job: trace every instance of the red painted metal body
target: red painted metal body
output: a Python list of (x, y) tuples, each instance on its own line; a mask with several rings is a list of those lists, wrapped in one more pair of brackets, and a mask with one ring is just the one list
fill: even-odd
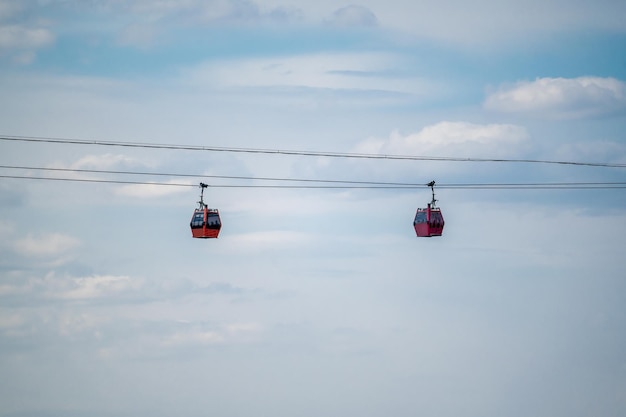
[(413, 222), (415, 231), (418, 237), (427, 237), (440, 236), (442, 235), (445, 222), (442, 214), (440, 208), (433, 208), (430, 203), (426, 208), (418, 208)]
[(205, 206), (205, 207), (195, 210), (190, 223), (193, 238), (217, 238), (221, 228), (221, 220), (217, 209), (210, 209)]

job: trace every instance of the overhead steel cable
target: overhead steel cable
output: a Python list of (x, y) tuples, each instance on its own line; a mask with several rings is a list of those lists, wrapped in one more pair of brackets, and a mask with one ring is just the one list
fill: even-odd
[[(481, 189), (488, 190), (511, 189), (539, 190), (544, 189), (562, 190), (567, 189), (626, 189), (626, 182), (577, 182), (575, 183), (504, 183), (500, 184), (494, 183), (473, 184), (469, 183), (445, 184), (437, 184), (438, 188), (455, 189)], [(264, 188), (287, 189), (414, 189), (426, 187), (428, 184), (384, 185), (361, 185), (357, 184), (351, 185), (275, 185), (231, 184), (212, 184), (208, 187), (217, 188)], [(82, 178), (52, 177), (0, 174), (0, 178), (15, 179), (42, 180), (97, 183), (123, 184), (130, 185), (165, 186), (190, 187), (197, 187), (197, 184), (162, 182), (156, 182), (121, 180)]]
[[(207, 178), (237, 180), (247, 180), (281, 182), (295, 182), (314, 183), (375, 186), (409, 188), (429, 186), (428, 184), (414, 183), (390, 182), (341, 180), (290, 178), (268, 177), (238, 176), (214, 175), (179, 173), (115, 170), (105, 170), (70, 168), (43, 167), (25, 166), (0, 165), (0, 169), (28, 170), (39, 171), (85, 173), (128, 175), (196, 178)], [(626, 182), (563, 182), (541, 183), (437, 183), (437, 187), (442, 188), (502, 188), (565, 187), (569, 188), (578, 187), (610, 187), (614, 188), (626, 185)], [(157, 184), (154, 182), (143, 182), (131, 181), (128, 183), (149, 184)], [(49, 177), (31, 177), (38, 179), (51, 178)]]
[[(209, 187), (216, 188), (261, 188), (306, 189), (412, 189), (424, 187), (422, 185), (404, 186), (382, 185), (289, 185), (266, 185), (224, 184), (210, 184)], [(194, 187), (198, 187), (198, 184), (172, 183), (137, 181), (115, 180), (79, 178), (45, 177), (35, 176), (4, 175), (0, 173), (0, 178), (17, 179), (41, 180), (86, 182), (120, 184), (146, 185), (165, 186)]]
[(0, 174), (0, 178), (15, 179), (43, 180), (56, 181), (80, 182), (97, 183), (124, 184), (145, 185), (169, 186), (188, 187), (197, 187), (197, 184), (169, 183), (146, 182), (138, 181), (114, 180), (79, 178), (46, 177), (11, 175), (6, 175)]
[(532, 159), (484, 158), (444, 157), (428, 156), (394, 155), (359, 153), (311, 151), (267, 149), (259, 148), (218, 147), (212, 146), (165, 144), (113, 141), (89, 140), (57, 138), (0, 135), (0, 140), (42, 143), (85, 145), (110, 146), (123, 147), (198, 151), (263, 154), (342, 158), (399, 160), (416, 161), (463, 162), (524, 163), (598, 167), (613, 168), (626, 168), (626, 164), (620, 163), (569, 161)]
[(322, 183), (349, 184), (374, 185), (397, 186), (423, 186), (423, 184), (411, 183), (385, 182), (364, 181), (342, 180), (314, 179), (287, 178), (265, 177), (239, 176), (214, 175), (200, 174), (170, 173), (133, 171), (105, 170), (45, 167), (19, 166), (0, 165), (0, 168), (5, 169), (32, 170), (64, 172), (111, 174), (151, 176), (181, 177), (202, 178), (228, 179), (241, 180), (249, 180), (285, 182), (299, 182)]

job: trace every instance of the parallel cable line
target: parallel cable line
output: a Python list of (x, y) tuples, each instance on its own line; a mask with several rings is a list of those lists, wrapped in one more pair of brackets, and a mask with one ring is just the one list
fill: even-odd
[[(591, 182), (589, 183), (531, 183), (525, 184), (521, 183), (489, 184), (437, 184), (437, 187), (449, 189), (484, 189), (488, 190), (511, 189), (537, 190), (558, 189), (626, 189), (626, 182)], [(265, 188), (288, 189), (415, 189), (425, 187), (425, 184), (419, 185), (253, 185), (219, 184), (213, 184), (208, 187), (217, 188)], [(99, 179), (48, 177), (36, 176), (5, 175), (0, 173), (0, 178), (78, 182), (122, 184), (145, 185), (189, 187), (199, 187), (196, 184), (156, 182)]]
[(136, 181), (112, 180), (91, 179), (81, 178), (71, 178), (49, 177), (28, 176), (12, 175), (6, 175), (0, 174), (0, 178), (15, 179), (43, 180), (56, 181), (80, 182), (97, 183), (126, 184), (145, 185), (172, 186), (198, 187), (194, 184), (172, 183), (155, 183)]
[(370, 159), (404, 160), (413, 161), (467, 162), (521, 163), (538, 164), (546, 164), (614, 168), (626, 168), (626, 164), (620, 163), (569, 161), (530, 159), (484, 158), (441, 157), (431, 156), (388, 155), (380, 154), (354, 153), (311, 151), (265, 149), (189, 145), (163, 144), (157, 144), (134, 142), (87, 140), (72, 139), (1, 135), (0, 140), (44, 143), (109, 146), (177, 150), (223, 152), (261, 154), (322, 157)]
[[(360, 181), (348, 180), (307, 179), (268, 177), (237, 176), (192, 174), (136, 171), (107, 170), (85, 169), (44, 167), (0, 165), (0, 169), (33, 170), (59, 172), (91, 173), (104, 174), (132, 175), (151, 176), (205, 178), (283, 182), (296, 182), (365, 185), (370, 186), (385, 186), (379, 188), (389, 188), (393, 187), (410, 188), (428, 186), (426, 184), (391, 182)], [(566, 182), (540, 183), (437, 183), (438, 188), (528, 188), (553, 188), (557, 187), (566, 188), (578, 187), (583, 188), (603, 187), (612, 188), (619, 188), (626, 185), (626, 182)], [(139, 182), (135, 181), (129, 183), (150, 184), (158, 184), (154, 182)], [(50, 178), (48, 177), (31, 177), (37, 179)]]
[[(424, 187), (423, 185), (417, 186), (407, 186), (355, 185), (350, 186), (348, 185), (343, 186), (337, 185), (246, 185), (224, 184), (213, 184), (208, 186), (212, 188), (267, 188), (300, 189), (412, 189)], [(58, 181), (103, 183), (120, 184), (148, 185), (165, 186), (198, 187), (197, 184), (171, 183), (116, 180), (76, 178), (44, 177), (32, 176), (4, 175), (0, 174), (0, 178), (15, 179), (46, 180)]]
[(385, 182), (342, 180), (314, 179), (283, 178), (269, 177), (236, 176), (216, 175), (173, 173), (135, 171), (103, 170), (65, 168), (43, 167), (20, 166), (0, 165), (0, 168), (5, 169), (33, 170), (65, 172), (87, 173), (110, 174), (153, 176), (205, 178), (226, 179), (243, 180), (274, 181), (293, 182), (306, 182), (325, 183), (348, 184), (376, 185), (395, 186), (422, 186), (425, 184), (409, 183)]

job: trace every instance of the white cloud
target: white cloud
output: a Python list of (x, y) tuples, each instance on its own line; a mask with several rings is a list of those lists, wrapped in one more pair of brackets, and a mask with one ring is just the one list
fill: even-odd
[(240, 322), (226, 323), (215, 329), (205, 329), (203, 325), (186, 322), (179, 323), (191, 328), (178, 331), (165, 338), (161, 344), (165, 347), (182, 347), (211, 345), (227, 343), (246, 343), (251, 342), (257, 339), (263, 330), (262, 326), (258, 323), (252, 322)]
[(0, 51), (5, 50), (27, 50), (38, 49), (49, 45), (53, 43), (55, 39), (54, 35), (50, 30), (43, 28), (32, 28), (16, 25), (8, 25), (4, 26), (0, 26)]
[(175, 184), (184, 184), (193, 185), (192, 181), (188, 180), (169, 180), (167, 181), (159, 182), (159, 184), (173, 184), (171, 185), (145, 184), (133, 184), (125, 185), (117, 189), (116, 194), (120, 195), (139, 198), (157, 198), (180, 193), (188, 191), (186, 187), (172, 185)]
[(134, 294), (145, 285), (142, 280), (123, 275), (103, 275), (97, 274), (86, 276), (74, 276), (56, 273), (55, 269), (51, 268), (44, 276), (32, 276), (24, 273), (16, 274), (12, 277), (7, 277), (7, 282), (0, 286), (0, 295), (7, 296), (12, 295), (25, 296), (35, 299), (42, 298), (56, 300), (84, 300), (110, 297), (117, 300), (123, 299)]
[(18, 294), (28, 292), (29, 288), (30, 287), (22, 285), (6, 284), (0, 284), (0, 296)]
[[(14, 313), (12, 314), (8, 314), (2, 313), (4, 314), (0, 314), (0, 329), (7, 329), (19, 327), (24, 324), (25, 320), (23, 316)], [(2, 293), (0, 290), (0, 294)]]
[(626, 109), (626, 83), (613, 78), (589, 77), (569, 78), (539, 78), (531, 82), (523, 81), (511, 86), (504, 86), (497, 91), (489, 94), (484, 104), (486, 108), (495, 111), (514, 113), (524, 113), (542, 117), (559, 118), (574, 118), (598, 116), (614, 113)]
[(293, 7), (285, 7), (280, 4), (268, 7), (260, 7), (257, 2), (244, 0), (185, 0), (171, 1), (137, 0), (121, 6), (114, 2), (109, 2), (109, 10), (119, 13), (133, 13), (136, 17), (135, 22), (120, 31), (118, 37), (121, 43), (140, 46), (152, 45), (157, 38), (173, 26), (187, 26), (215, 24), (255, 25), (269, 23), (287, 23), (301, 20), (301, 12), (299, 8)]
[(387, 53), (322, 53), (317, 54), (278, 57), (214, 61), (205, 64), (183, 73), (181, 79), (194, 85), (215, 88), (265, 87), (269, 88), (282, 87), (369, 91), (382, 91), (405, 94), (422, 94), (436, 90), (439, 87), (413, 76), (401, 77), (386, 74), (408, 65), (400, 56)]
[(139, 283), (132, 280), (127, 276), (98, 275), (87, 277), (75, 278), (70, 281), (64, 281), (64, 286), (60, 289), (54, 290), (50, 295), (55, 298), (72, 299), (90, 299), (119, 294), (138, 288)]
[(119, 34), (118, 37), (119, 42), (123, 45), (146, 46), (152, 46), (159, 34), (157, 25), (141, 24), (132, 24), (123, 29)]
[(236, 335), (250, 333), (256, 333), (262, 330), (261, 326), (257, 323), (246, 322), (244, 323), (234, 323), (228, 324), (224, 326), (226, 330), (229, 334)]
[(365, 7), (357, 5), (350, 5), (337, 9), (333, 14), (330, 23), (333, 25), (344, 27), (373, 27), (378, 25), (378, 21), (375, 14), (372, 11)]
[(107, 170), (115, 167), (137, 165), (138, 161), (134, 158), (125, 155), (117, 154), (105, 154), (101, 155), (86, 155), (70, 165), (70, 169), (86, 169)]
[(81, 313), (77, 314), (76, 312), (68, 313), (64, 312), (59, 315), (58, 319), (59, 333), (65, 336), (71, 336), (82, 333), (86, 331), (94, 332), (98, 337), (99, 333), (97, 330), (100, 325), (106, 321), (106, 318), (94, 316), (86, 313)]
[(0, 220), (0, 241), (6, 241), (11, 234), (15, 231), (15, 225), (6, 221)]
[[(376, 17), (381, 28), (428, 39), (434, 39), (462, 45), (480, 45), (507, 42), (518, 39), (526, 41), (563, 31), (577, 31), (583, 29), (596, 29), (623, 33), (626, 28), (623, 17), (626, 10), (626, 3), (612, 0), (599, 0), (595, 2), (573, 2), (566, 0), (530, 0), (523, 2), (512, 0), (479, 0), (470, 4), (462, 0), (360, 0), (354, 4), (371, 11)], [(278, 4), (301, 7), (308, 21), (326, 21), (334, 11), (351, 3), (340, 0), (318, 0), (304, 4), (301, 0), (257, 0), (261, 9)]]
[(573, 142), (561, 145), (556, 150), (557, 159), (573, 161), (601, 161), (619, 164), (626, 164), (626, 145), (615, 142), (603, 140), (594, 140), (596, 141)]
[(196, 345), (210, 345), (223, 343), (225, 340), (224, 336), (217, 332), (211, 331), (204, 331), (196, 330), (198, 331), (179, 332), (170, 336), (163, 341), (163, 345), (169, 347)]
[(30, 235), (15, 242), (15, 247), (17, 251), (25, 255), (38, 256), (52, 256), (65, 253), (79, 245), (80, 241), (74, 237), (58, 233), (51, 233), (53, 234), (34, 235)]
[(505, 124), (476, 124), (464, 122), (453, 122), (445, 121), (424, 128), (416, 133), (403, 135), (398, 132), (393, 132), (388, 139), (369, 139), (357, 145), (355, 151), (361, 153), (398, 155), (437, 156), (459, 156), (463, 157), (492, 156), (501, 156), (510, 154), (519, 150), (518, 145), (522, 144), (528, 137), (526, 130), (520, 126)]
[[(98, 171), (123, 171), (125, 170), (132, 171), (131, 167), (144, 166), (148, 165), (134, 158), (118, 154), (104, 154), (102, 155), (86, 155), (73, 162), (69, 163), (57, 161), (46, 165), (48, 171), (44, 171), (47, 177), (56, 178), (65, 178), (85, 180), (113, 180), (122, 179), (119, 177), (113, 177), (109, 174), (101, 174), (87, 171), (93, 170)], [(133, 179), (123, 178), (126, 180), (133, 180), (142, 181), (136, 177), (131, 178)], [(84, 171), (82, 172), (75, 172), (71, 170)], [(68, 196), (63, 196), (66, 201)]]
[(263, 251), (284, 248), (284, 249), (297, 247), (309, 243), (313, 242), (313, 237), (305, 233), (295, 232), (291, 231), (271, 230), (270, 231), (256, 232), (242, 234), (226, 237), (225, 241), (227, 245), (240, 251)]
[(12, 59), (14, 63), (15, 63), (19, 65), (28, 65), (34, 62), (36, 58), (36, 56), (35, 52), (31, 51), (24, 51), (14, 55)]
[[(112, 171), (130, 169), (131, 167), (146, 166), (154, 167), (155, 163), (151, 161), (140, 160), (136, 158), (121, 154), (107, 154), (98, 155), (87, 155), (70, 164), (59, 163), (51, 164), (50, 168), (85, 170), (95, 170)], [(117, 195), (141, 198), (157, 198), (187, 191), (185, 187), (177, 185), (182, 184), (194, 185), (191, 181), (183, 179), (157, 181), (153, 184), (144, 177), (119, 179), (123, 181), (128, 181), (147, 182), (144, 184), (133, 184), (123, 185), (114, 190)], [(111, 180), (111, 177), (106, 177), (98, 176), (94, 173), (76, 172), (53, 171), (52, 174), (59, 177), (66, 177), (86, 179), (102, 179)], [(172, 184), (171, 186), (159, 184)]]
[(0, 0), (0, 21), (13, 17), (17, 13), (22, 10), (22, 4), (18, 3), (18, 1), (10, 0)]
[(553, 0), (549, 1), (531, 0), (522, 3), (514, 0), (481, 0), (470, 5), (461, 0), (427, 0), (421, 1), (391, 0), (361, 0), (352, 4), (341, 0), (318, 0), (314, 2), (304, 2), (300, 0), (188, 0), (172, 1), (136, 0), (132, 2), (121, 2), (116, 0), (100, 1), (114, 9), (133, 13), (154, 20), (174, 15), (187, 21), (207, 22), (218, 21), (240, 21), (244, 19), (262, 21), (277, 10), (301, 10), (299, 14), (305, 16), (308, 22), (323, 22), (334, 14), (353, 22), (355, 18), (360, 22), (369, 21), (373, 14), (384, 27), (433, 38), (465, 43), (488, 39), (496, 40), (513, 36), (529, 36), (562, 29), (596, 28), (624, 31), (623, 18), (624, 4), (610, 0), (599, 0), (595, 2), (573, 2), (565, 0)]
[[(481, 0), (470, 5), (460, 0), (428, 0), (420, 1), (394, 0), (361, 0), (354, 5), (341, 0), (318, 0), (314, 2), (303, 2), (299, 0), (144, 0), (100, 0), (96, 2), (66, 1), (51, 1), (46, 10), (57, 9), (56, 17), (60, 14), (58, 10), (69, 9), (108, 14), (114, 18), (130, 19), (134, 24), (125, 29), (114, 24), (114, 34), (126, 42), (142, 46), (152, 43), (163, 34), (176, 27), (216, 25), (240, 25), (289, 24), (294, 22), (318, 25), (330, 22), (350, 27), (377, 26), (393, 31), (418, 37), (465, 45), (498, 43), (519, 39), (525, 41), (564, 31), (598, 30), (622, 34), (625, 29), (623, 16), (626, 11), (626, 3), (612, 0), (598, 0), (594, 2), (574, 2), (563, 0), (529, 0), (525, 2), (510, 0)], [(0, 15), (12, 16), (17, 12), (15, 3), (0, 3)], [(34, 12), (46, 13), (36, 9), (37, 2), (29, 2)]]
[(212, 21), (229, 18), (246, 17), (246, 16), (255, 17), (260, 15), (258, 8), (254, 2), (248, 1), (218, 0), (201, 1), (197, 0), (169, 1), (139, 0), (131, 3), (130, 7), (133, 12), (143, 16), (148, 16), (152, 20), (156, 20), (174, 15), (182, 16), (186, 16), (190, 19), (199, 19), (203, 21)]

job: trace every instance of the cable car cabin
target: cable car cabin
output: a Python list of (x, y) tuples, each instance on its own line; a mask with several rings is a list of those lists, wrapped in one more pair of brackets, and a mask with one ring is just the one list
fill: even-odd
[(438, 208), (431, 207), (431, 204), (428, 204), (427, 208), (418, 208), (413, 222), (415, 231), (418, 237), (424, 237), (441, 236), (444, 228), (444, 219), (440, 209)]
[(195, 209), (193, 216), (190, 223), (193, 238), (217, 238), (221, 228), (221, 220), (217, 209), (210, 209), (205, 206), (202, 208)]

